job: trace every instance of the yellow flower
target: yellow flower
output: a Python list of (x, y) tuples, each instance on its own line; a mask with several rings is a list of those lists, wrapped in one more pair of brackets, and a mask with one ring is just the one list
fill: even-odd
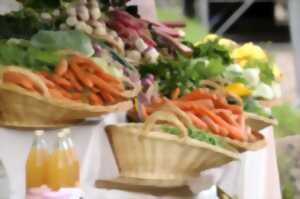
[(266, 54), (262, 48), (256, 45), (255, 45), (251, 42), (249, 43), (247, 43), (242, 46), (238, 48), (234, 49), (231, 55), (235, 62), (241, 65), (241, 66), (245, 66), (249, 60), (259, 60), (264, 61), (268, 59)]
[(248, 96), (252, 93), (251, 92), (250, 88), (245, 85), (246, 84), (240, 83), (232, 83), (225, 87), (225, 90), (228, 92), (230, 92), (242, 97), (244, 96)]
[(278, 66), (274, 64), (272, 70), (274, 76), (276, 80), (280, 80), (280, 79), (282, 75), (282, 74)]
[(197, 46), (201, 44), (206, 43), (210, 41), (214, 41), (218, 39), (219, 39), (219, 40), (218, 44), (225, 47), (226, 48), (232, 49), (233, 48), (237, 46), (237, 43), (229, 39), (223, 38), (215, 34), (208, 34), (207, 36), (195, 43), (195, 46)]

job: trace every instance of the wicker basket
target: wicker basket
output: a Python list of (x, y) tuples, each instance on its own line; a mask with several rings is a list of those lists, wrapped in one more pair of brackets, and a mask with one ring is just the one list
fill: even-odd
[(254, 131), (259, 131), (269, 126), (277, 125), (278, 123), (276, 119), (264, 117), (253, 113), (246, 113), (246, 121), (247, 125), (251, 127)]
[[(117, 104), (108, 106), (93, 106), (86, 104), (76, 102), (54, 99), (50, 97), (47, 87), (44, 84), (40, 77), (26, 70), (16, 67), (6, 67), (4, 70), (0, 71), (0, 125), (18, 128), (52, 128), (70, 125), (89, 117), (96, 117), (111, 112), (126, 111), (132, 107), (132, 101), (127, 101), (121, 102)], [(2, 81), (2, 75), (4, 71), (11, 70), (23, 73), (31, 77), (39, 86), (43, 92), (43, 96), (39, 94), (27, 91), (20, 87), (10, 84), (4, 84)], [(127, 96), (134, 96), (139, 92), (137, 90), (127, 91)]]
[[(149, 117), (144, 124), (139, 123), (111, 125), (106, 127), (107, 133), (117, 161), (121, 179), (129, 179), (127, 183), (132, 184), (136, 184), (148, 186), (167, 187), (183, 186), (189, 178), (197, 176), (199, 172), (225, 164), (238, 158), (238, 153), (234, 151), (207, 143), (192, 139), (188, 137), (187, 124), (188, 120), (181, 120), (187, 115), (183, 114), (179, 115), (164, 110), (156, 112)], [(177, 127), (181, 131), (179, 136), (166, 133), (161, 131), (158, 122), (167, 122)]]

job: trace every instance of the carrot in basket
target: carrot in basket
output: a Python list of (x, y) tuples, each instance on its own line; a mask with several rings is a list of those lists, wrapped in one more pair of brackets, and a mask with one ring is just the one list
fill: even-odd
[(109, 93), (101, 92), (100, 94), (104, 100), (107, 104), (111, 104), (115, 102), (115, 98), (111, 95)]
[(35, 91), (35, 83), (25, 75), (17, 72), (11, 71), (5, 71), (3, 75), (3, 82), (7, 83), (11, 83), (16, 84), (30, 91)]
[(220, 126), (213, 121), (212, 119), (207, 116), (202, 116), (201, 119), (202, 120), (206, 123), (208, 127), (212, 132), (216, 134), (220, 134)]
[(213, 109), (214, 107), (213, 101), (209, 99), (202, 99), (198, 100), (188, 101), (174, 100), (172, 101), (175, 105), (184, 110), (189, 109), (193, 109), (193, 107), (202, 106), (204, 106), (210, 109)]
[(232, 113), (231, 112), (231, 111), (224, 109), (216, 109), (213, 111), (228, 123), (235, 126), (238, 126), (238, 124), (235, 120)]
[(100, 92), (108, 93), (115, 97), (119, 97), (121, 96), (121, 92), (119, 91), (114, 87), (108, 83), (106, 82), (102, 79), (92, 74), (89, 74), (88, 77), (96, 87), (97, 87), (102, 91)]
[(79, 82), (77, 80), (74, 74), (71, 70), (69, 70), (65, 73), (64, 77), (70, 81), (74, 88), (75, 89), (78, 91), (82, 91), (83, 89)]
[(213, 112), (205, 107), (201, 106), (197, 107), (198, 110), (199, 111), (210, 118), (211, 119), (217, 124), (223, 128), (226, 128), (228, 131), (229, 138), (230, 137), (234, 139), (241, 140), (241, 141), (244, 140), (245, 137), (243, 132), (238, 128), (229, 124), (226, 122), (221, 118)]
[(55, 69), (55, 73), (60, 76), (62, 76), (67, 72), (68, 68), (68, 61), (64, 58), (62, 58), (56, 66)]
[(92, 60), (89, 58), (77, 55), (71, 58), (72, 60), (73, 61), (77, 63), (79, 67), (80, 66), (83, 67), (91, 71), (97, 75), (98, 76), (107, 81), (113, 82), (114, 83), (121, 84), (121, 82), (116, 78), (106, 72), (101, 68)]
[(208, 89), (206, 89), (200, 88), (202, 89), (198, 89), (194, 90), (190, 93), (180, 98), (182, 100), (188, 101), (189, 100), (206, 99), (216, 100), (217, 99), (217, 95), (215, 94), (210, 93)]
[(42, 75), (38, 73), (35, 73), (40, 76), (40, 77), (44, 82), (48, 88), (55, 88), (56, 84), (55, 86), (55, 83), (50, 80), (46, 78)]
[(242, 106), (238, 105), (234, 105), (228, 104), (224, 101), (226, 100), (218, 99), (214, 101), (215, 103), (216, 108), (225, 109), (227, 109), (231, 111), (236, 114), (240, 114), (244, 111), (243, 110)]
[(82, 69), (75, 64), (76, 63), (71, 63), (71, 66), (70, 66), (75, 75), (80, 81), (81, 83), (90, 88), (94, 87), (93, 86), (93, 82), (88, 78), (86, 73), (85, 72), (81, 70)]
[(55, 74), (54, 74), (50, 76), (49, 79), (54, 82), (61, 87), (63, 87), (63, 88), (68, 90), (72, 89), (73, 86), (72, 85), (69, 81), (64, 78), (59, 76)]
[(101, 98), (101, 97), (94, 93), (91, 93), (89, 96), (89, 103), (92, 105), (102, 105), (103, 103), (102, 99)]
[(187, 112), (188, 116), (189, 116), (193, 123), (197, 128), (204, 129), (208, 129), (208, 125), (203, 121), (191, 112)]
[(171, 99), (177, 99), (179, 96), (181, 92), (180, 88), (177, 87), (176, 90), (175, 88), (171, 95)]

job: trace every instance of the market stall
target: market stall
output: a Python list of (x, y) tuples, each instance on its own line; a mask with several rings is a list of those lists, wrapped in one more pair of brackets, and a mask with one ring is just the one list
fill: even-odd
[[(145, 194), (165, 196), (182, 194), (190, 197), (207, 198), (216, 197), (216, 185), (231, 196), (237, 195), (243, 198), (280, 198), (272, 125), (276, 124), (269, 107), (280, 94), (280, 72), (263, 49), (253, 43), (239, 44), (216, 35), (209, 35), (195, 43), (184, 41), (184, 33), (179, 29), (185, 25), (180, 22), (159, 22), (139, 17), (137, 6), (126, 6), (127, 1), (91, 1), (53, 2), (24, 1), (22, 10), (0, 16), (0, 25), (7, 28), (0, 30), (0, 100), (2, 105), (0, 109), (0, 145), (0, 155), (10, 179), (12, 198), (36, 197), (49, 198), (78, 198), (82, 193), (85, 198), (126, 196), (133, 198)], [(258, 176), (253, 177), (253, 167)]]

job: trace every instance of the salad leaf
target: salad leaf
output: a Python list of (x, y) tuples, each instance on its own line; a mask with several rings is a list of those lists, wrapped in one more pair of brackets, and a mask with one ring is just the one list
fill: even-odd
[(244, 110), (248, 112), (255, 113), (261, 116), (267, 117), (271, 117), (272, 115), (271, 111), (264, 107), (256, 100), (252, 97), (245, 97), (243, 98), (244, 106)]
[[(192, 128), (188, 128), (188, 132), (189, 136), (190, 137), (197, 140), (206, 142), (213, 145), (217, 145), (220, 146), (221, 144), (220, 139), (215, 136), (203, 130), (196, 128), (190, 127)], [(175, 135), (179, 135), (177, 134), (179, 133), (177, 128), (169, 125), (162, 125), (161, 127), (162, 131)]]
[(0, 44), (0, 66), (10, 65), (14, 65), (29, 68), (33, 70), (54, 70), (54, 66), (59, 62), (59, 56), (55, 51), (38, 49), (32, 46), (28, 41), (21, 40), (17, 40), (13, 39), (15, 40), (1, 41)]
[(71, 49), (73, 50), (81, 53), (88, 56), (92, 56), (94, 53), (94, 48), (93, 48), (91, 39), (88, 36), (81, 32), (77, 31), (46, 31), (42, 30), (32, 37), (31, 40), (32, 45), (37, 48), (47, 50), (52, 50)]

